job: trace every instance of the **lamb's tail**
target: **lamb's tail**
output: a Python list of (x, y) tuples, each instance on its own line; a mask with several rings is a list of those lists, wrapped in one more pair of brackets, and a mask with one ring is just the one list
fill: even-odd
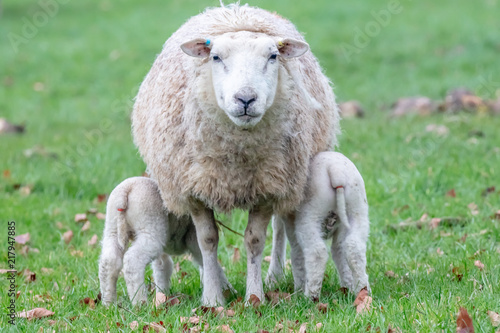
[(117, 209), (118, 211), (116, 215), (116, 222), (118, 243), (122, 249), (125, 249), (128, 244), (129, 238), (129, 227), (126, 218), (126, 211), (128, 207), (128, 197), (132, 187), (127, 184), (121, 184), (123, 185), (116, 188), (113, 194), (115, 198), (114, 205), (113, 209)]
[[(347, 215), (346, 211), (345, 192), (344, 186), (337, 183), (335, 183), (331, 182), (331, 186), (335, 189), (336, 193), (336, 198), (337, 208), (336, 213), (342, 224), (348, 229), (350, 229), (350, 224)], [(333, 179), (337, 179), (339, 175), (333, 175), (331, 174), (332, 170), (329, 170), (328, 174), (329, 172), (330, 181)]]

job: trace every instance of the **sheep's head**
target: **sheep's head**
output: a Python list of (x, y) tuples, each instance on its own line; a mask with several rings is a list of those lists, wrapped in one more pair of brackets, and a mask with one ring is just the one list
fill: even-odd
[(265, 35), (246, 32), (238, 32), (223, 35), (213, 40), (197, 39), (187, 42), (181, 45), (182, 50), (187, 54), (194, 57), (204, 58), (208, 57), (211, 63), (212, 81), (217, 104), (237, 126), (248, 127), (254, 126), (261, 120), (265, 113), (273, 104), (278, 85), (278, 75), (280, 58), (290, 58), (302, 56), (308, 49), (308, 44), (292, 39), (283, 39), (277, 40)]

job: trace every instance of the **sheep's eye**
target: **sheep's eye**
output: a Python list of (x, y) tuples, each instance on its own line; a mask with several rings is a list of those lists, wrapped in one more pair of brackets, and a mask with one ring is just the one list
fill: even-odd
[(272, 54), (269, 59), (272, 60), (278, 59), (277, 58), (277, 54)]
[(214, 55), (213, 58), (214, 61), (220, 61), (220, 57), (216, 55)]

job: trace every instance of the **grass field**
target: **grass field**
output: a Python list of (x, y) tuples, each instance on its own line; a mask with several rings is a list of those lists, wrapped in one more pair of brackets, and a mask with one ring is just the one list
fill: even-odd
[[(250, 3), (277, 12), (297, 23), (333, 83), (339, 100), (358, 99), (367, 110), (366, 118), (343, 120), (339, 150), (353, 160), (364, 177), (370, 206), (371, 232), (368, 250), (368, 269), (373, 293), (373, 311), (356, 316), (352, 295), (342, 295), (333, 263), (329, 263), (320, 301), (329, 305), (326, 314), (318, 310), (315, 304), (298, 294), (276, 305), (264, 304), (257, 311), (236, 304), (234, 318), (203, 315), (211, 330), (226, 323), (236, 332), (273, 331), (279, 321), (296, 330), (305, 322), (310, 333), (317, 322), (323, 324), (322, 332), (362, 332), (369, 326), (387, 333), (389, 326), (407, 332), (455, 332), (457, 310), (462, 306), (468, 310), (477, 332), (495, 332), (486, 311), (500, 312), (500, 220), (493, 217), (500, 208), (500, 117), (472, 114), (389, 117), (389, 105), (401, 96), (424, 95), (439, 100), (449, 89), (465, 85), (485, 98), (493, 98), (500, 85), (500, 3), (496, 0), (464, 1), (382, 1), (270, 1), (257, 0)], [(45, 14), (39, 1), (6, 0), (0, 20), (0, 116), (12, 122), (27, 124), (24, 135), (0, 135), (0, 202), (1, 238), (7, 240), (7, 221), (16, 221), (16, 234), (30, 233), (29, 252), (22, 255), (23, 245), (16, 245), (16, 269), (36, 272), (36, 280), (28, 283), (22, 274), (17, 276), (16, 311), (43, 306), (55, 313), (51, 318), (28, 321), (18, 318), (15, 326), (8, 325), (9, 285), (5, 274), (0, 275), (0, 331), (41, 332), (40, 328), (51, 331), (127, 332), (129, 322), (138, 321), (141, 327), (147, 323), (163, 321), (169, 331), (182, 331), (181, 317), (189, 317), (199, 304), (201, 289), (196, 267), (184, 258), (175, 258), (185, 274), (174, 274), (171, 292), (180, 295), (181, 303), (166, 309), (133, 308), (126, 295), (123, 278), (119, 278), (119, 307), (90, 307), (79, 302), (86, 297), (95, 298), (99, 291), (98, 270), (99, 245), (87, 245), (93, 234), (102, 235), (103, 221), (90, 216), (90, 229), (83, 232), (74, 215), (95, 208), (104, 213), (106, 203), (95, 200), (99, 194), (108, 193), (123, 179), (140, 174), (146, 169), (131, 140), (129, 116), (134, 95), (165, 40), (189, 17), (219, 2), (186, 0), (136, 2), (131, 0), (56, 1), (53, 15)], [(218, 255), (239, 295), (244, 295), (246, 260), (242, 237), (222, 229)], [(425, 212), (430, 217), (461, 217), (463, 222), (450, 226), (440, 225), (434, 230), (411, 228), (396, 231), (388, 226), (407, 220), (417, 221)], [(222, 219), (235, 230), (243, 233), (246, 223), (246, 213), (236, 212)], [(282, 292), (294, 292), (290, 269), (279, 287)], [(429, 124), (445, 125), (450, 131), (446, 136), (425, 130)], [(7, 269), (7, 241), (0, 249), (0, 269)], [(75, 234), (68, 245), (60, 237), (70, 229)], [(235, 246), (242, 250), (240, 261), (232, 261)], [(391, 9), (395, 13), (382, 19), (378, 13)], [(266, 256), (271, 252), (271, 233), (269, 228)], [(477, 259), (485, 265), (482, 271), (473, 264)], [(482, 192), (495, 185), (496, 189), (488, 194)], [(386, 271), (394, 271), (395, 277), (386, 276)], [(445, 195), (454, 188), (456, 196)], [(151, 283), (151, 270), (146, 279)]]

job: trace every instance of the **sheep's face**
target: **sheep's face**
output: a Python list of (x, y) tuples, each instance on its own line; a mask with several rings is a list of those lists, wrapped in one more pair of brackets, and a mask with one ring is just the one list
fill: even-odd
[(197, 57), (210, 57), (213, 88), (218, 105), (237, 126), (248, 127), (253, 127), (261, 120), (265, 113), (273, 104), (278, 85), (278, 75), (280, 58), (288, 58), (302, 56), (308, 49), (308, 45), (300, 41), (289, 39), (277, 41), (265, 35), (241, 32), (222, 35), (213, 41), (198, 39), (185, 43), (181, 47), (187, 54)]

